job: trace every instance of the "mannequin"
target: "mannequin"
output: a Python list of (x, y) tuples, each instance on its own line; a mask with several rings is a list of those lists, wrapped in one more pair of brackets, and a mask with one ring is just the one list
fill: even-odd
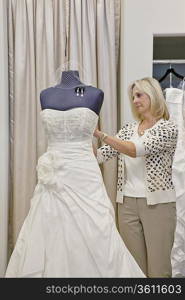
[(98, 116), (103, 102), (104, 95), (103, 91), (90, 85), (86, 85), (80, 81), (79, 76), (79, 71), (68, 70), (70, 71), (63, 71), (60, 84), (53, 87), (48, 88), (44, 90), (40, 93), (40, 98), (41, 106), (42, 110), (47, 109), (63, 110), (67, 110), (78, 107), (86, 107), (94, 111)]

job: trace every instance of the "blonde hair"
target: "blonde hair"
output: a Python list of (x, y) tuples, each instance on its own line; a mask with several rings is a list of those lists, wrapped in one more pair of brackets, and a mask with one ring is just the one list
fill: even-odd
[(151, 113), (157, 120), (163, 118), (166, 120), (168, 120), (170, 116), (168, 110), (166, 103), (161, 87), (159, 83), (156, 79), (148, 77), (142, 79), (134, 81), (129, 87), (128, 89), (129, 99), (130, 99), (132, 112), (135, 118), (139, 120), (142, 120), (142, 116), (138, 113), (133, 102), (133, 88), (136, 87), (139, 91), (144, 93), (148, 95), (150, 99), (151, 103)]

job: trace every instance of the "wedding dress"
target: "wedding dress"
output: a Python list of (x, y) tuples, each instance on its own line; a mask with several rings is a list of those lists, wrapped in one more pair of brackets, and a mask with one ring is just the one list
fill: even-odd
[(6, 273), (6, 277), (146, 277), (143, 273), (126, 247), (117, 230), (115, 223), (113, 206), (106, 192), (100, 169), (92, 149), (92, 137), (98, 121), (98, 115), (88, 108), (81, 107), (63, 111), (51, 109), (45, 109), (41, 111), (41, 115), (48, 139), (48, 147), (46, 152), (39, 158), (37, 167), (38, 181), (31, 203), (31, 207), (20, 232), (15, 248), (10, 259)]
[(178, 126), (178, 136), (177, 145), (173, 161), (172, 172), (173, 181), (175, 186), (176, 194), (177, 223), (176, 228), (174, 242), (171, 255), (172, 269), (172, 277), (185, 277), (185, 105), (185, 93), (184, 89), (172, 88), (168, 88), (165, 90), (166, 94), (166, 100), (170, 115), (176, 122)]

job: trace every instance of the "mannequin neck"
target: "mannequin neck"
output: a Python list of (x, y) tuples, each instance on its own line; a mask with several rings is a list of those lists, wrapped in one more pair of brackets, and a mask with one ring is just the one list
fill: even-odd
[(68, 71), (63, 71), (62, 74), (61, 81), (59, 85), (62, 88), (70, 88), (78, 86), (84, 86), (84, 85), (80, 80), (79, 76), (79, 72), (75, 70), (76, 71), (70, 70)]

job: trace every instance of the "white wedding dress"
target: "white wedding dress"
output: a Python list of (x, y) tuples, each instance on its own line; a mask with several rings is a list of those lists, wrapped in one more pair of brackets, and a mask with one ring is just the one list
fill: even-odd
[(97, 124), (98, 118), (97, 114), (88, 108), (80, 107), (64, 111), (60, 111), (52, 109), (46, 109), (40, 112), (48, 140), (48, 150), (39, 158), (37, 167), (38, 177), (38, 182), (31, 200), (31, 208), (24, 222), (8, 265), (5, 277), (124, 277), (146, 277), (143, 273), (126, 247), (117, 230), (115, 223), (113, 206), (106, 192), (100, 169), (92, 149), (92, 137)]
[(168, 88), (165, 90), (166, 96), (166, 101), (169, 111), (171, 118), (175, 120), (178, 126), (178, 136), (177, 145), (173, 161), (172, 172), (172, 176), (175, 187), (176, 193), (177, 222), (176, 227), (174, 242), (171, 254), (172, 272), (172, 277), (185, 277), (185, 90), (176, 88)]

